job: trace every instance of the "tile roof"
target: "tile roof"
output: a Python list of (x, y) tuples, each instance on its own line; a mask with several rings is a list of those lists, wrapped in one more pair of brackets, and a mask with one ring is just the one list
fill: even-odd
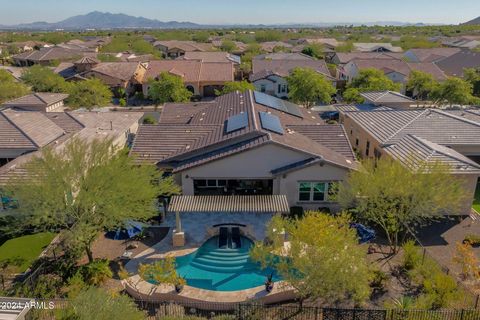
[(231, 54), (227, 52), (220, 51), (210, 52), (206, 52), (194, 51), (196, 52), (189, 51), (175, 60), (199, 60), (205, 62), (209, 62), (226, 63), (230, 62), (235, 63), (239, 63), (239, 57)]
[(403, 51), (401, 47), (398, 47), (394, 46), (390, 43), (355, 43), (353, 44), (356, 50), (363, 52), (373, 52), (383, 48), (391, 52), (401, 52)]
[(278, 53), (273, 53), (263, 54), (255, 56), (252, 60), (282, 60), (280, 61), (291, 60), (313, 61), (316, 60), (312, 57), (301, 53), (286, 53), (280, 52)]
[(443, 72), (449, 76), (463, 77), (463, 70), (466, 68), (480, 68), (480, 52), (471, 51), (467, 50), (463, 50), (440, 61), (436, 62), (436, 64)]
[[(11, 124), (4, 127), (7, 132), (5, 132), (7, 139), (3, 140), (4, 145), (1, 148), (12, 148), (12, 142), (10, 136), (16, 136), (19, 140), (18, 143), (35, 149), (43, 147), (59, 138), (65, 134), (64, 130), (48, 119), (43, 113), (27, 111), (15, 111), (11, 109), (5, 109), (0, 112), (0, 114)], [(23, 137), (19, 138), (19, 132)], [(28, 139), (30, 143), (27, 142)]]
[(442, 81), (447, 79), (447, 75), (434, 63), (426, 62), (420, 62), (418, 63), (407, 63), (410, 68), (412, 71), (414, 70), (423, 72), (431, 75), (438, 81)]
[(277, 41), (269, 41), (271, 42), (267, 42), (259, 43), (261, 49), (267, 52), (273, 52), (273, 51), (275, 47), (281, 47), (290, 48), (294, 47), (290, 44), (285, 42)]
[(400, 93), (392, 91), (371, 91), (367, 92), (363, 92), (359, 94), (366, 100), (372, 102), (376, 104), (389, 103), (414, 103), (414, 100)]
[(252, 60), (252, 70), (251, 81), (258, 80), (260, 76), (271, 75), (275, 74), (281, 77), (285, 77), (289, 75), (292, 70), (296, 68), (307, 68), (312, 69), (324, 75), (330, 79), (333, 78), (330, 73), (328, 68), (324, 60)]
[(434, 62), (450, 56), (459, 52), (461, 50), (457, 48), (426, 48), (422, 49), (418, 48), (420, 49), (411, 49), (407, 51), (411, 53), (417, 57), (418, 61), (423, 62)]
[[(345, 167), (355, 167), (353, 155), (342, 127), (325, 125), (316, 113), (300, 107), (301, 117), (291, 115), (257, 103), (251, 91), (247, 91), (243, 93), (235, 92), (221, 96), (212, 102), (208, 103), (182, 105), (178, 104), (166, 104), (158, 125), (145, 125), (141, 126), (135, 140), (131, 153), (142, 160), (173, 166), (178, 171), (239, 152), (266, 143), (276, 143), (295, 150), (321, 157), (327, 161)], [(266, 130), (260, 125), (259, 112), (268, 112), (277, 117), (285, 129), (285, 135), (277, 134)], [(244, 112), (248, 114), (248, 122), (246, 126), (240, 129), (229, 133), (225, 132), (226, 121), (231, 116)], [(320, 128), (308, 128), (308, 126), (317, 126)]]
[(156, 47), (157, 46), (163, 46), (167, 48), (167, 50), (170, 50), (176, 48), (186, 52), (191, 51), (211, 51), (212, 49), (212, 45), (207, 43), (200, 43), (192, 41), (168, 40), (170, 41), (155, 41), (153, 45)]
[(357, 123), (376, 138), (381, 143), (386, 145), (398, 143), (405, 136), (409, 134), (425, 139), (438, 144), (451, 146), (456, 145), (480, 145), (480, 123), (469, 120), (469, 119), (446, 112), (434, 109), (427, 109), (423, 110), (394, 110), (388, 111), (354, 112), (345, 114)]
[(12, 58), (22, 60), (28, 60), (36, 62), (44, 61), (59, 60), (70, 59), (84, 54), (81, 51), (64, 48), (56, 46), (55, 47), (41, 48), (40, 50), (36, 50), (24, 52), (13, 56)]
[(429, 141), (413, 135), (408, 134), (395, 144), (384, 148), (385, 151), (394, 158), (398, 160), (404, 165), (412, 169), (419, 169), (424, 163), (431, 164), (440, 162), (449, 166), (452, 173), (471, 173), (480, 174), (480, 164), (477, 163), (452, 149)]
[(447, 78), (445, 74), (434, 64), (425, 62), (413, 63), (408, 63), (402, 60), (390, 59), (392, 60), (384, 59), (379, 59), (377, 60), (373, 59), (365, 60), (359, 59), (355, 59), (350, 62), (354, 64), (360, 69), (373, 68), (381, 70), (386, 74), (393, 72), (397, 72), (404, 75), (408, 77), (413, 70), (417, 70), (431, 74), (435, 79), (441, 81)]
[(27, 95), (21, 97), (4, 103), (3, 105), (11, 107), (20, 106), (49, 106), (64, 100), (69, 96), (68, 94), (58, 93), (42, 92), (38, 92)]
[(232, 63), (209, 63), (196, 60), (160, 60), (158, 61), (151, 61), (148, 66), (146, 74), (144, 78), (144, 82), (148, 81), (148, 79), (155, 78), (162, 72), (166, 72), (181, 76), (185, 82), (216, 81), (234, 81), (234, 67)]
[(403, 53), (399, 53), (377, 52), (353, 52), (351, 53), (337, 53), (335, 54), (338, 59), (340, 64), (345, 64), (355, 59), (370, 60), (370, 59), (377, 60), (381, 59), (384, 60), (393, 60), (391, 59), (399, 60), (403, 60)]
[(87, 73), (94, 72), (110, 76), (114, 78), (122, 80), (127, 81), (131, 79), (135, 76), (137, 71), (142, 64), (138, 62), (104, 62), (98, 64)]

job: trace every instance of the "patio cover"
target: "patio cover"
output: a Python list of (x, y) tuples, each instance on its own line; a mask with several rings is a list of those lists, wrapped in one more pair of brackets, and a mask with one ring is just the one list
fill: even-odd
[(235, 195), (213, 196), (194, 196), (182, 195), (180, 196), (173, 196), (168, 207), (168, 212), (202, 212), (235, 213), (244, 212), (267, 213), (287, 213), (290, 211), (287, 199), (285, 195)]

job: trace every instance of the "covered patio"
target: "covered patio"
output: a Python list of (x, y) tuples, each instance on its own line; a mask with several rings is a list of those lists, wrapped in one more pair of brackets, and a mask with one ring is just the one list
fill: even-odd
[(253, 238), (255, 240), (263, 240), (265, 237), (265, 227), (271, 219), (273, 215), (278, 214), (289, 213), (289, 208), (286, 195), (247, 195), (205, 196), (191, 196), (183, 195), (181, 196), (173, 196), (169, 205), (165, 219), (166, 226), (174, 228), (173, 237), (174, 246), (182, 246), (186, 243), (190, 244), (201, 244), (210, 237), (214, 236), (219, 226), (234, 225), (241, 227), (246, 236)]

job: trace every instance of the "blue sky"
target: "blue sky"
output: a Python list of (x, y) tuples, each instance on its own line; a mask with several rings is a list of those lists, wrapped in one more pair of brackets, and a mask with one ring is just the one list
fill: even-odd
[(26, 22), (39, 21), (55, 22), (74, 15), (87, 13), (91, 11), (108, 11), (114, 13), (123, 13), (166, 21), (171, 20), (213, 24), (248, 23), (337, 22), (403, 21), (408, 22), (445, 23), (460, 23), (480, 16), (480, 0), (404, 0), (400, 1), (386, 0), (256, 0), (15, 0), (0, 0), (0, 24), (13, 24)]

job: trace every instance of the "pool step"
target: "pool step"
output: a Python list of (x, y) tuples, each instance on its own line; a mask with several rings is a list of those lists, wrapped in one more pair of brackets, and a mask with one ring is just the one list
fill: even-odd
[(231, 257), (244, 256), (248, 256), (250, 252), (246, 251), (231, 252), (227, 251), (199, 251), (197, 254), (197, 256), (206, 255), (208, 255), (220, 257)]
[(195, 261), (191, 261), (191, 266), (202, 270), (221, 273), (232, 273), (253, 269), (253, 266), (248, 265), (232, 266), (224, 266), (206, 265), (202, 263), (199, 263)]
[(248, 262), (248, 258), (238, 259), (233, 260), (233, 259), (229, 260), (225, 260), (211, 259), (204, 257), (200, 257), (193, 260), (197, 263), (205, 265), (216, 266), (240, 266), (244, 265)]
[(248, 260), (249, 256), (248, 254), (241, 255), (235, 256), (229, 256), (215, 255), (207, 253), (199, 255), (197, 255), (195, 259), (202, 258), (210, 260), (227, 261)]

